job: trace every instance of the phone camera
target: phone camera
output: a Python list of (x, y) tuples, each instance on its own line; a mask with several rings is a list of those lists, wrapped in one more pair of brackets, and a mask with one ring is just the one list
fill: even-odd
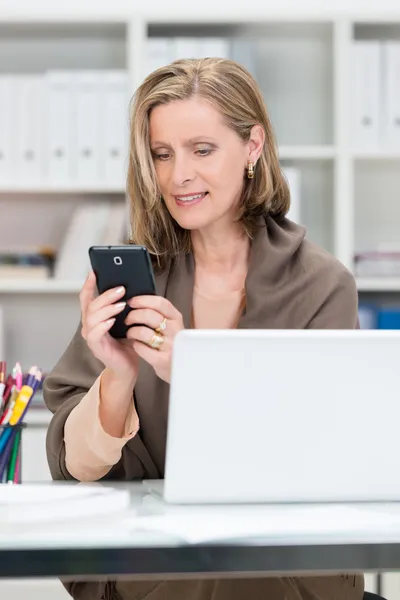
[(114, 256), (114, 263), (117, 265), (122, 265), (122, 258), (120, 256), (116, 256), (115, 258)]

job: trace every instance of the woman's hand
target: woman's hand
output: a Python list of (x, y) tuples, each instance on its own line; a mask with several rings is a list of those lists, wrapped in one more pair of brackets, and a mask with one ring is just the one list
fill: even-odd
[(170, 382), (172, 349), (175, 335), (184, 328), (182, 315), (166, 298), (158, 296), (139, 296), (129, 300), (128, 305), (136, 310), (130, 311), (126, 318), (126, 325), (137, 325), (128, 329), (127, 338), (134, 341), (133, 348), (139, 356), (153, 367), (158, 377), (169, 383)]
[(138, 359), (131, 340), (116, 340), (108, 332), (115, 321), (115, 316), (125, 308), (125, 302), (120, 302), (126, 291), (123, 287), (112, 289), (105, 292), (97, 297), (95, 296), (96, 286), (95, 274), (91, 271), (80, 292), (80, 301), (82, 317), (82, 335), (93, 354), (99, 360), (117, 377), (127, 381), (135, 382), (138, 374)]

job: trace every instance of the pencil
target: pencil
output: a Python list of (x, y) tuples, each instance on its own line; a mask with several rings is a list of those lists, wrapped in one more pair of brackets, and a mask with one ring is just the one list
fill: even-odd
[(7, 479), (8, 482), (14, 482), (16, 470), (17, 461), (19, 453), (19, 449), (21, 438), (21, 429), (19, 429), (16, 434), (14, 441), (10, 459), (8, 472)]
[(14, 481), (14, 483), (21, 483), (21, 445), (22, 447), (21, 440), (20, 441), (18, 453), (16, 467)]

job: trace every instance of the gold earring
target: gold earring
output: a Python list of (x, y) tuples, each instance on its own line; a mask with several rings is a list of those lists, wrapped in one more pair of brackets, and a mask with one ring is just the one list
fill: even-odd
[(247, 170), (247, 175), (248, 179), (252, 179), (254, 176), (254, 166), (252, 161), (248, 161)]

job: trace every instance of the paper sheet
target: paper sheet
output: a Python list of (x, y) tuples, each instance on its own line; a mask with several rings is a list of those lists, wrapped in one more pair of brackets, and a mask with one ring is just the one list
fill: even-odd
[(297, 506), (283, 506), (247, 507), (240, 508), (224, 507), (222, 511), (210, 509), (209, 511), (192, 509), (185, 512), (185, 507), (180, 512), (161, 514), (142, 517), (136, 521), (134, 527), (149, 531), (157, 531), (164, 534), (168, 534), (191, 543), (230, 541), (253, 538), (268, 538), (276, 541), (300, 538), (312, 539), (325, 537), (331, 539), (364, 539), (369, 536), (390, 535), (400, 540), (400, 510), (388, 512), (378, 511), (368, 508), (339, 505)]

